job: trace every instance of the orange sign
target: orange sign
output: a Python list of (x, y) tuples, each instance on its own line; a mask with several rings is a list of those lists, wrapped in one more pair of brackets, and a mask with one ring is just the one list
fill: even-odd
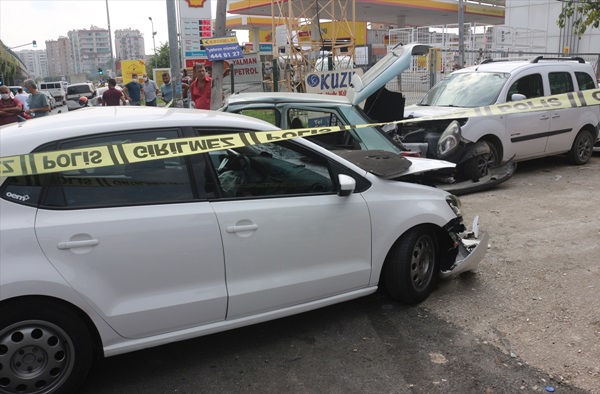
[(190, 7), (194, 7), (203, 8), (206, 1), (207, 0), (186, 0), (189, 6)]

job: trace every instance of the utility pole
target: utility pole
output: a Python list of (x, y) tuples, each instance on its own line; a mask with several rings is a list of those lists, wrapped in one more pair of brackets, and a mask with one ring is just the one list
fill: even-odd
[(111, 32), (110, 21), (109, 13), (108, 0), (106, 0), (107, 21), (108, 25), (109, 37), (110, 52), (111, 58), (111, 70), (114, 77), (116, 77), (116, 73), (115, 58), (113, 55), (112, 34)]
[(459, 37), (459, 56), (458, 58), (459, 68), (464, 68), (464, 15), (463, 0), (458, 0), (458, 23), (459, 27), (458, 31)]
[(147, 18), (151, 21), (152, 35), (154, 56), (154, 68), (157, 68), (156, 49), (155, 42), (155, 36), (157, 33), (154, 29), (153, 24), (153, 20), (151, 16), (150, 16)]
[[(213, 88), (211, 92), (211, 110), (215, 110), (221, 107), (223, 102), (223, 79), (224, 65), (223, 61), (213, 61), (212, 69), (213, 68), (212, 74), (213, 78), (212, 83)], [(226, 22), (227, 0), (217, 0), (217, 6), (214, 37), (222, 37), (226, 36)]]
[(179, 53), (177, 27), (178, 23), (176, 9), (174, 0), (166, 0), (167, 10), (168, 31), (169, 43), (169, 51), (171, 70), (171, 82), (174, 87), (174, 102), (172, 106), (180, 108), (183, 107), (181, 74), (180, 76), (181, 65)]

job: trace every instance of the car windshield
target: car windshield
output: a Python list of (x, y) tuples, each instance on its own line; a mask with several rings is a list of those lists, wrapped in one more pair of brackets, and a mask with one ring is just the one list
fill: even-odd
[(456, 73), (445, 79), (432, 88), (419, 104), (423, 106), (440, 106), (463, 107), (476, 107), (494, 104), (499, 96), (501, 90), (510, 75), (506, 73), (474, 72), (468, 73)]

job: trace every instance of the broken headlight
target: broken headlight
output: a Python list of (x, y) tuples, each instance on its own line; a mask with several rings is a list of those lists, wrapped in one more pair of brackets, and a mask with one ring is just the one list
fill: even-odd
[(437, 158), (442, 159), (446, 158), (454, 153), (458, 149), (461, 137), (461, 129), (459, 123), (456, 121), (452, 121), (446, 128), (442, 134), (437, 144)]
[(458, 217), (462, 217), (462, 213), (461, 209), (462, 205), (460, 200), (457, 196), (451, 194), (447, 196), (446, 197), (446, 201), (452, 210), (456, 215)]

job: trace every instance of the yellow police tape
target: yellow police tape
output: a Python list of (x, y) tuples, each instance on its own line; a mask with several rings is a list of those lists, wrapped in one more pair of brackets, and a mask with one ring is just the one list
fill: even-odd
[(443, 115), (438, 115), (390, 122), (271, 131), (239, 132), (241, 133), (119, 144), (112, 144), (101, 146), (0, 157), (0, 176), (19, 176), (78, 170), (176, 157), (279, 141), (302, 137), (313, 136), (346, 130), (391, 124), (411, 123), (431, 120), (454, 119), (483, 116), (499, 115), (600, 105), (600, 88), (539, 98), (475, 108), (463, 109)]

